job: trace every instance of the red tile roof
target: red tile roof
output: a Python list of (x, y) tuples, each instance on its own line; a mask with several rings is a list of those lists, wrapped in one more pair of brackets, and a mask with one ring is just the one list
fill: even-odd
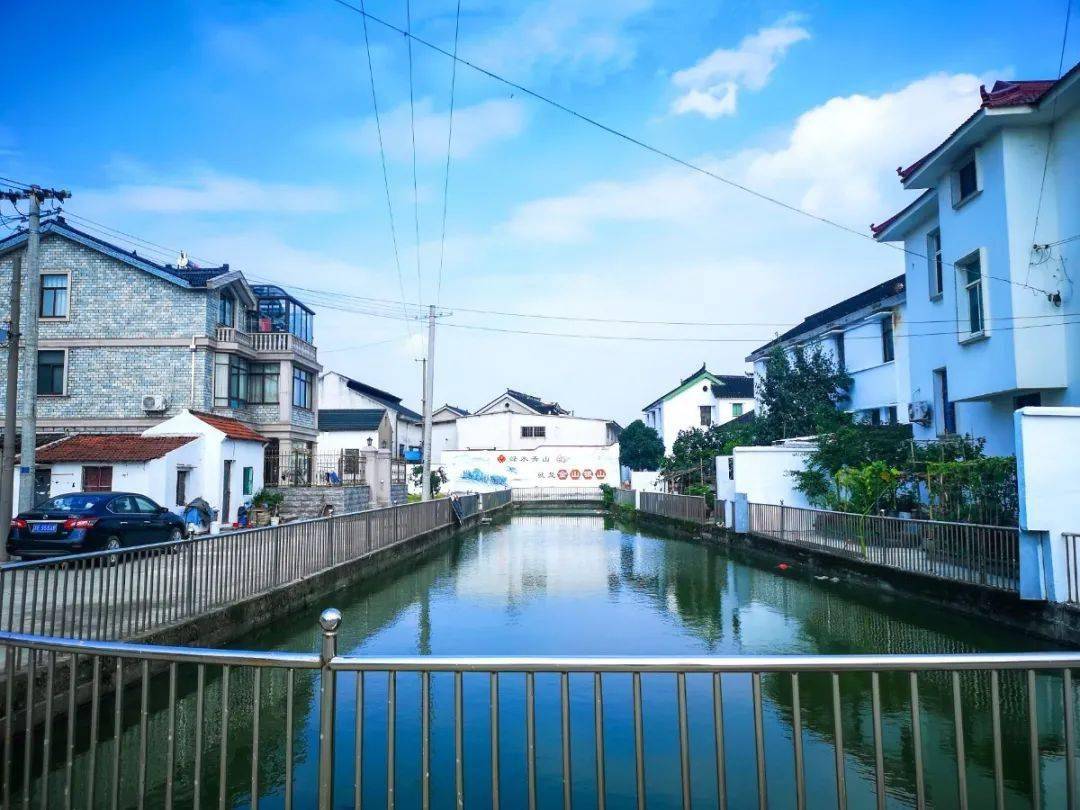
[(91, 434), (80, 434), (63, 439), (37, 450), (37, 462), (46, 463), (91, 461), (98, 462), (144, 462), (163, 457), (170, 451), (196, 440), (196, 436), (147, 436), (116, 434), (95, 435)]
[(234, 439), (263, 442), (268, 442), (266, 438), (241, 421), (233, 418), (220, 416), (200, 411), (191, 411), (191, 413), (202, 421), (223, 432), (229, 437)]
[(872, 233), (875, 237), (884, 231), (901, 217), (923, 202), (924, 198), (934, 193), (934, 189), (928, 189), (912, 202), (879, 224), (871, 223), (870, 228)]

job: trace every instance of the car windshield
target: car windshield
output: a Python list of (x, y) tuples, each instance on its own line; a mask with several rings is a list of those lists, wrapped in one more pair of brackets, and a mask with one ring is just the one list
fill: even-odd
[(39, 511), (58, 512), (83, 513), (91, 511), (106, 498), (113, 496), (109, 494), (71, 494), (54, 497), (40, 505)]

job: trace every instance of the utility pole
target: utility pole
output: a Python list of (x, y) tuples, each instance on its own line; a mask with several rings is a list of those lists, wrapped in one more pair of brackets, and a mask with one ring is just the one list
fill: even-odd
[(34, 498), (36, 456), (36, 416), (38, 327), (40, 311), (40, 263), (39, 256), (41, 203), (46, 200), (63, 201), (71, 196), (69, 191), (31, 186), (23, 190), (3, 192), (0, 196), (14, 203), (19, 199), (28, 199), (30, 204), (26, 260), (27, 310), (25, 314), (26, 329), (19, 330), (24, 341), (22, 362), (23, 368), (24, 396), (22, 408), (19, 511), (25, 511), (33, 506)]
[(428, 501), (432, 498), (431, 481), (432, 428), (434, 368), (435, 332), (436, 313), (434, 305), (430, 305), (428, 316), (428, 347), (424, 370), (423, 425), (423, 470), (422, 501)]
[[(12, 518), (14, 466), (16, 438), (16, 418), (18, 403), (18, 363), (20, 332), (21, 291), (22, 273), (22, 256), (15, 256), (13, 264), (9, 313), (8, 346), (7, 355), (5, 412), (2, 460), (0, 468), (0, 521), (6, 521)], [(0, 561), (7, 561), (6, 543), (0, 546)]]

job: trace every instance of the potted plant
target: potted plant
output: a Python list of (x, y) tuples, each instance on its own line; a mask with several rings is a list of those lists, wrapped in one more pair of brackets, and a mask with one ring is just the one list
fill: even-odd
[(284, 501), (284, 495), (279, 491), (275, 489), (268, 489), (264, 488), (254, 495), (252, 499), (252, 508), (269, 514), (269, 521), (270, 525), (278, 525), (280, 521), (279, 510)]

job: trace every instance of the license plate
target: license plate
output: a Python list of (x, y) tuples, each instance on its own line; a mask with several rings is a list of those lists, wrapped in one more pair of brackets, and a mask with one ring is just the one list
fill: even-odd
[(58, 527), (56, 523), (37, 523), (31, 525), (31, 532), (34, 534), (56, 534)]

